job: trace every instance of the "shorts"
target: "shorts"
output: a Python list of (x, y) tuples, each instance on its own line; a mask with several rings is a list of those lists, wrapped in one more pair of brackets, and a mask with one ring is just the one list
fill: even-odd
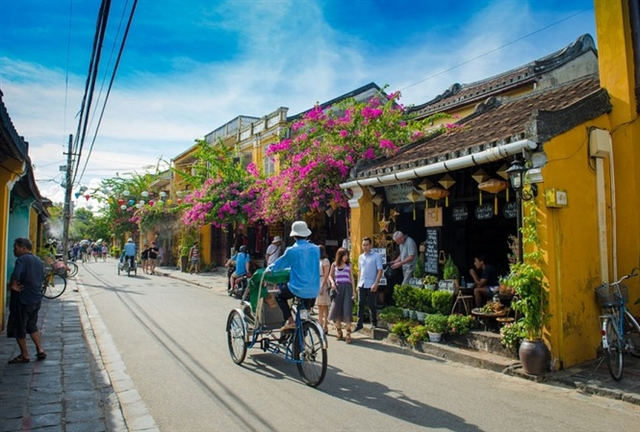
[(199, 260), (199, 258), (191, 258), (191, 263), (197, 264)]
[(242, 277), (246, 277), (247, 275), (246, 273), (239, 275), (235, 272), (233, 272), (231, 276), (235, 278)]
[(16, 300), (12, 300), (10, 308), (10, 313), (7, 325), (7, 337), (11, 338), (22, 339), (26, 338), (26, 335), (34, 333), (38, 331), (37, 323), (38, 319), (38, 313), (41, 306), (41, 302), (25, 305)]

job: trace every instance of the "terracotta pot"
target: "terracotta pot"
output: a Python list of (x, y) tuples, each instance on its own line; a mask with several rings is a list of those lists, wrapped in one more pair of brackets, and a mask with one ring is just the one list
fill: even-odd
[(522, 363), (524, 372), (533, 375), (541, 375), (547, 372), (547, 370), (550, 360), (550, 353), (545, 343), (541, 340), (528, 340), (526, 339), (522, 341), (519, 350), (519, 356)]

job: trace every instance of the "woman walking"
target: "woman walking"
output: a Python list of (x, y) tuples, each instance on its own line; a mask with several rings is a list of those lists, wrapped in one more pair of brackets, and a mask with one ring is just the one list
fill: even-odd
[[(329, 279), (332, 291), (337, 291), (329, 312), (329, 320), (334, 321), (337, 331), (337, 340), (344, 340), (349, 344), (351, 341), (351, 329), (353, 300), (357, 294), (356, 288), (349, 259), (348, 252), (345, 248), (340, 248), (336, 253), (335, 261), (331, 266)], [(342, 327), (343, 321), (346, 325), (346, 338), (343, 336)]]
[(320, 290), (315, 303), (318, 308), (318, 319), (319, 323), (322, 327), (325, 334), (328, 334), (328, 317), (329, 307), (331, 303), (331, 299), (329, 293), (330, 285), (328, 281), (330, 273), (330, 262), (326, 253), (325, 246), (319, 245), (320, 253), (320, 261), (319, 265), (320, 275)]

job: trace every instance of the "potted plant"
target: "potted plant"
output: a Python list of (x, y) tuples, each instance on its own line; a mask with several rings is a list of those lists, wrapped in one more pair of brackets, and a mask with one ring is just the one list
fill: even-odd
[(447, 325), (447, 317), (439, 313), (435, 314), (431, 314), (426, 316), (424, 325), (426, 328), (431, 342), (440, 342), (442, 334), (446, 331)]
[(429, 290), (425, 289), (418, 289), (415, 293), (416, 298), (415, 303), (415, 308), (418, 322), (424, 322), (426, 314), (432, 312), (432, 296), (433, 292)]
[(395, 306), (388, 306), (381, 310), (378, 316), (379, 320), (383, 321), (387, 323), (388, 330), (392, 330), (394, 324), (402, 320), (403, 316), (403, 311), (401, 307)]
[(551, 316), (548, 311), (548, 298), (547, 285), (544, 274), (539, 265), (541, 261), (541, 252), (538, 248), (538, 240), (536, 224), (536, 210), (534, 200), (527, 202), (527, 213), (523, 219), (523, 227), (521, 231), (524, 236), (523, 242), (531, 246), (531, 250), (524, 254), (524, 262), (519, 262), (512, 265), (507, 285), (514, 289), (517, 299), (512, 302), (513, 309), (521, 313), (522, 317), (519, 322), (525, 335), (524, 339), (520, 345), (519, 354), (525, 372), (534, 375), (545, 374), (550, 358), (550, 353), (542, 338), (544, 326), (548, 323)]
[(454, 287), (458, 286), (458, 282), (460, 275), (459, 269), (452, 259), (451, 255), (449, 255), (444, 265), (443, 270), (443, 278), (446, 280), (454, 280)]
[(517, 356), (522, 341), (526, 335), (522, 327), (522, 321), (512, 323), (508, 323), (501, 327), (500, 332), (501, 340), (501, 344), (506, 347), (510, 350), (512, 354)]
[(446, 332), (452, 336), (463, 335), (468, 333), (474, 320), (475, 320), (473, 316), (469, 315), (456, 314), (452, 314), (447, 317), (447, 327)]
[(413, 271), (413, 276), (418, 279), (422, 279), (425, 275), (426, 274), (425, 269), (425, 258), (424, 253), (420, 253), (417, 259), (416, 260)]
[(428, 275), (423, 277), (423, 283), (427, 289), (432, 290), (430, 291), (435, 291), (437, 287), (438, 279), (435, 275)]

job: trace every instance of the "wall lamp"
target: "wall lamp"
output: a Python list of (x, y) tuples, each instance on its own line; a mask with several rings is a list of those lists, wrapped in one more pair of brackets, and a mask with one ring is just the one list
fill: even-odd
[(515, 190), (517, 195), (524, 201), (528, 201), (537, 196), (537, 184), (530, 184), (530, 189), (525, 190), (524, 187), (526, 174), (528, 170), (524, 165), (520, 159), (516, 158), (512, 162), (510, 167), (506, 171), (510, 179), (511, 187)]

